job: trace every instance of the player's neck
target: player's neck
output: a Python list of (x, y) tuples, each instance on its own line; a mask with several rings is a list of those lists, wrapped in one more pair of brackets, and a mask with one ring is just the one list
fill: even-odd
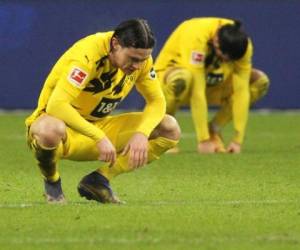
[(108, 57), (109, 60), (112, 67), (114, 68), (118, 68), (116, 63), (114, 55), (112, 51), (110, 51)]

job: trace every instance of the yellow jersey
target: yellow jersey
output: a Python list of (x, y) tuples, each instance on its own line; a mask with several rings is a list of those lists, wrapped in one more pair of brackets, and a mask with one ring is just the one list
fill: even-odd
[[(164, 45), (157, 58), (155, 64), (155, 68), (157, 72), (163, 72), (172, 67), (182, 67), (190, 71), (193, 77), (193, 83), (191, 89), (189, 98), (193, 120), (195, 125), (198, 141), (209, 140), (208, 121), (208, 116), (206, 94), (207, 89), (211, 87), (231, 88), (233, 101), (233, 121), (236, 134), (233, 140), (239, 143), (243, 142), (244, 133), (247, 121), (249, 106), (249, 86), (250, 74), (252, 66), (252, 60), (253, 48), (250, 40), (245, 54), (240, 60), (224, 62), (218, 59), (214, 53), (212, 45), (212, 40), (221, 26), (235, 22), (233, 20), (221, 18), (194, 18), (181, 23), (169, 37)], [(223, 84), (231, 76), (231, 86)]]
[(143, 113), (143, 119), (137, 131), (149, 136), (151, 132), (158, 124), (162, 119), (165, 113), (165, 100), (159, 82), (153, 69), (153, 62), (152, 57), (148, 58), (139, 69), (128, 75), (111, 64), (108, 57), (110, 50), (110, 41), (114, 32), (103, 32), (94, 34), (84, 38), (76, 43), (61, 56), (51, 71), (46, 80), (40, 95), (37, 108), (26, 120), (26, 125), (30, 126), (34, 120), (43, 113), (47, 113), (64, 121), (66, 125), (82, 134), (92, 138), (98, 140), (104, 137), (104, 132), (92, 123), (98, 121), (109, 115), (128, 94), (134, 85), (144, 98), (146, 103)]

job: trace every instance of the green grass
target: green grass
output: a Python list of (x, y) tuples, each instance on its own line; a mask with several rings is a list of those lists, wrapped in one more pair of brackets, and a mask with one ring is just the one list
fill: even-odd
[[(121, 175), (112, 181), (112, 186), (119, 197), (126, 201), (126, 205), (103, 205), (81, 199), (77, 194), (76, 187), (81, 177), (97, 167), (99, 162), (82, 162), (60, 161), (60, 170), (63, 182), (63, 188), (69, 202), (65, 205), (49, 205), (44, 203), (42, 181), (31, 153), (26, 146), (23, 122), (25, 114), (0, 114), (0, 172), (0, 249), (223, 249), (235, 249), (240, 250), (249, 249), (300, 249), (300, 126), (300, 113), (282, 113), (278, 112), (264, 115), (252, 113), (248, 124), (247, 135), (243, 153), (239, 155), (199, 155), (195, 153), (196, 143), (190, 116), (182, 113), (178, 116), (183, 132), (183, 137), (180, 143), (182, 153), (178, 155), (166, 155), (149, 166), (132, 173)], [(231, 127), (225, 130), (226, 141), (230, 139)]]

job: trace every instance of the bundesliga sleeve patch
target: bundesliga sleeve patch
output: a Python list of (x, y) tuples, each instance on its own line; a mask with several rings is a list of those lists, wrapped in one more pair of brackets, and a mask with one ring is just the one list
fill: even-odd
[(84, 82), (88, 75), (86, 72), (81, 69), (77, 67), (74, 67), (71, 71), (71, 72), (68, 77), (69, 82), (76, 86), (76, 87), (80, 87)]
[(205, 58), (205, 54), (197, 51), (192, 51), (191, 58), (191, 64), (198, 65), (202, 64), (204, 62)]

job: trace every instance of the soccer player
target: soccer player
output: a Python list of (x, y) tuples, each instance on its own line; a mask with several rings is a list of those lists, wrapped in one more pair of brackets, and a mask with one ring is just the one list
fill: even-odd
[[(171, 116), (165, 114), (166, 104), (158, 79), (154, 70), (151, 55), (155, 42), (153, 34), (146, 21), (142, 19), (133, 19), (125, 21), (118, 25), (114, 31), (97, 33), (84, 38), (76, 43), (62, 55), (51, 71), (42, 89), (36, 110), (26, 120), (26, 125), (28, 129), (28, 144), (33, 151), (39, 167), (44, 178), (45, 195), (48, 202), (64, 202), (65, 198), (61, 186), (61, 180), (57, 167), (58, 160), (65, 159), (80, 161), (100, 160), (106, 163), (98, 169), (85, 176), (78, 185), (79, 194), (83, 197), (105, 203), (119, 203), (119, 199), (113, 193), (109, 181), (117, 175), (134, 170), (156, 159), (167, 150), (175, 146), (179, 140), (180, 130), (176, 120)], [(131, 90), (134, 85), (144, 98), (146, 103), (143, 112), (134, 112), (111, 116), (110, 114)]]
[[(193, 120), (196, 132), (198, 144), (197, 149), (199, 153), (210, 153), (221, 152), (240, 153), (244, 137), (248, 114), (249, 106), (266, 94), (269, 86), (269, 79), (265, 73), (252, 67), (252, 58), (253, 46), (250, 39), (243, 29), (240, 21), (220, 18), (194, 18), (181, 23), (170, 36), (161, 50), (155, 63), (155, 69), (160, 80), (167, 103), (167, 113), (173, 115), (182, 105), (190, 105)], [(232, 118), (235, 133), (226, 149), (221, 136), (221, 130)], [(219, 106), (219, 110), (209, 123), (208, 121), (208, 109), (209, 105)], [(174, 152), (179, 150), (174, 147)]]

